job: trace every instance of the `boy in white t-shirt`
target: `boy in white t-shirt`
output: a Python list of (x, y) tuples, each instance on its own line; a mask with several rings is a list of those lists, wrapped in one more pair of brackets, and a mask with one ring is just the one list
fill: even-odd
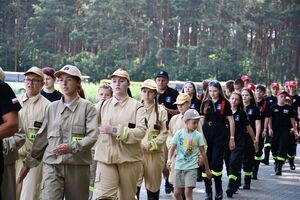
[[(175, 199), (181, 199), (181, 194), (185, 188), (186, 200), (192, 200), (192, 191), (196, 185), (197, 173), (197, 169), (203, 159), (207, 176), (207, 177), (211, 179), (211, 173), (205, 151), (204, 146), (204, 142), (199, 132), (196, 130), (199, 122), (200, 116), (198, 112), (194, 109), (190, 109), (184, 113), (183, 119), (185, 123), (185, 127), (177, 131), (172, 139), (171, 144), (169, 151), (167, 164), (169, 169), (172, 163), (171, 159), (175, 152), (176, 147), (177, 149), (176, 159), (175, 161), (174, 184), (175, 189), (174, 192)], [(202, 159), (199, 158), (201, 153)]]

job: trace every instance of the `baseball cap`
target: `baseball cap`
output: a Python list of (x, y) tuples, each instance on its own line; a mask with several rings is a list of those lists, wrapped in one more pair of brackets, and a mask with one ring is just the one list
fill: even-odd
[(177, 96), (176, 101), (174, 104), (184, 104), (186, 102), (191, 102), (191, 97), (186, 93), (181, 93)]
[(159, 77), (164, 77), (169, 79), (168, 73), (166, 72), (167, 71), (161, 70), (157, 72), (156, 77), (156, 78)]
[(248, 83), (247, 86), (247, 88), (252, 89), (250, 90), (254, 91), (256, 87), (254, 83)]
[(42, 69), (39, 68), (35, 66), (32, 67), (25, 72), (24, 74), (25, 76), (31, 73), (35, 74), (39, 76), (43, 79), (44, 79), (44, 75)]
[(153, 90), (157, 90), (157, 85), (155, 81), (151, 79), (149, 79), (145, 80), (142, 84), (141, 89), (146, 88)]
[(289, 81), (286, 81), (285, 83), (285, 87), (289, 87)]
[(43, 73), (53, 78), (54, 80), (55, 76), (54, 77), (55, 70), (53, 68), (49, 67), (46, 67), (42, 68)]
[(289, 83), (289, 87), (296, 87), (297, 86), (297, 82), (295, 81), (290, 81)]
[(58, 77), (63, 74), (66, 74), (77, 77), (81, 79), (81, 73), (79, 69), (75, 66), (71, 65), (66, 65), (63, 67), (58, 71), (53, 74), (55, 75), (53, 76)]
[(194, 109), (190, 109), (186, 111), (183, 116), (183, 120), (186, 121), (192, 119), (199, 119), (200, 117), (199, 113)]
[(279, 88), (279, 84), (275, 82), (271, 83), (271, 88)]
[(250, 80), (248, 75), (244, 75), (240, 77), (242, 78), (241, 79), (244, 81), (249, 81)]
[(122, 69), (117, 69), (119, 70), (114, 71), (112, 75), (109, 76), (109, 78), (111, 78), (115, 76), (116, 76), (120, 77), (125, 78), (130, 82), (130, 78), (128, 72)]
[(277, 96), (281, 95), (282, 94), (286, 94), (284, 95), (289, 96), (288, 92), (287, 92), (284, 90), (280, 90), (277, 92)]

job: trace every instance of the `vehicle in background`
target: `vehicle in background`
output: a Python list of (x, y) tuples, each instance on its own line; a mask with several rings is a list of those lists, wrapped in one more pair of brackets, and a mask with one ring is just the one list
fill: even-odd
[(18, 72), (4, 71), (5, 75), (5, 77), (4, 81), (8, 84), (9, 84), (11, 88), (15, 91), (16, 94), (20, 94), (25, 92), (24, 81), (24, 72)]

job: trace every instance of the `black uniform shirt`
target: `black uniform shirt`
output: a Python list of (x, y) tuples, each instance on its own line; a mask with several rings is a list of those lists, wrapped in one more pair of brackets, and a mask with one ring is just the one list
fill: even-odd
[(43, 90), (40, 91), (42, 92), (40, 92), (42, 96), (43, 96), (49, 100), (51, 102), (58, 100), (60, 100), (62, 96), (62, 94), (58, 91), (56, 90), (52, 93), (48, 93)]
[(190, 109), (194, 109), (198, 111), (199, 113), (200, 111), (201, 101), (199, 99), (195, 98), (194, 97), (191, 101)]
[(258, 120), (261, 120), (261, 116), (260, 116), (258, 108), (257, 109), (256, 105), (250, 104), (246, 107), (246, 112), (250, 122), (250, 124), (254, 132), (256, 131), (256, 122), (254, 121)]
[(291, 128), (291, 123), (290, 119), (295, 117), (295, 113), (292, 108), (292, 107), (288, 105), (280, 106), (277, 104), (276, 104), (272, 106), (271, 111), (272, 123), (272, 127), (273, 129), (277, 129), (281, 127)]
[[(220, 99), (218, 101), (214, 103), (211, 101), (209, 101), (209, 106), (208, 104), (207, 110), (203, 110), (201, 111), (201, 115), (205, 115), (205, 120), (206, 122), (211, 121), (213, 122), (224, 123), (225, 126), (225, 121), (227, 116), (231, 116), (232, 114), (230, 103), (225, 99)], [(222, 101), (224, 100), (224, 106), (222, 109)], [(203, 104), (202, 109), (205, 109), (205, 107)], [(220, 113), (224, 112), (223, 113), (223, 114)]]
[(246, 129), (246, 125), (247, 127), (250, 123), (250, 122), (247, 116), (246, 112), (240, 109), (236, 109), (238, 110), (234, 113), (233, 112), (233, 116), (235, 124), (235, 132), (236, 136), (238, 134), (245, 133)]
[(300, 107), (300, 96), (296, 94), (297, 95), (292, 96), (292, 106), (293, 110), (297, 113), (298, 111), (298, 107)]
[(2, 117), (6, 114), (13, 111), (19, 111), (21, 108), (21, 106), (13, 91), (9, 86), (9, 85), (2, 81), (0, 81), (0, 113), (1, 115), (0, 120), (0, 124), (3, 124), (3, 120)]
[(267, 97), (266, 98), (267, 102), (268, 100), (269, 108), (270, 108), (275, 104), (277, 104), (277, 97), (272, 95), (271, 95)]
[(266, 117), (269, 118), (270, 116), (270, 109), (268, 101), (264, 99), (263, 99), (259, 102), (258, 103), (258, 108), (260, 116), (261, 122), (261, 128), (262, 132), (264, 128), (264, 122)]
[[(165, 107), (169, 109), (177, 109), (177, 105), (173, 104), (176, 102), (176, 99), (179, 93), (176, 90), (169, 87), (168, 87), (166, 91), (164, 93), (160, 94), (158, 94), (158, 103), (160, 104), (164, 104)], [(173, 115), (168, 114), (168, 118), (169, 122), (170, 120), (172, 116)]]

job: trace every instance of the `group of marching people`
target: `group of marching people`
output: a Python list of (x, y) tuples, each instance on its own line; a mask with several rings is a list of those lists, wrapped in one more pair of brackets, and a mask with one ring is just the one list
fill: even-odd
[[(276, 175), (281, 175), (283, 165), (288, 158), (291, 170), (295, 170), (296, 140), (298, 133), (298, 123), (300, 116), (300, 98), (297, 94), (297, 82), (289, 81), (285, 86), (285, 90), (280, 90), (279, 83), (272, 83), (270, 87), (272, 95), (266, 97), (266, 86), (250, 83), (248, 75), (226, 84), (224, 89), (218, 81), (203, 81), (203, 94), (198, 94), (194, 83), (189, 81), (185, 83), (180, 93), (168, 86), (169, 77), (167, 72), (160, 70), (154, 79), (148, 79), (143, 82), (141, 88), (141, 101), (132, 98), (130, 91), (130, 77), (127, 71), (119, 69), (110, 75), (111, 84), (100, 86), (98, 93), (99, 102), (95, 105), (85, 99), (85, 94), (81, 85), (81, 71), (76, 67), (69, 64), (57, 71), (49, 67), (41, 69), (34, 66), (25, 72), (25, 93), (16, 100), (22, 107), (19, 113), (19, 130), (12, 136), (3, 139), (4, 171), (1, 192), (2, 199), (76, 199), (80, 200), (91, 199), (115, 199), (128, 200), (139, 199), (140, 188), (144, 180), (148, 200), (158, 200), (163, 173), (165, 180), (165, 193), (173, 193), (173, 199), (191, 199), (197, 181), (203, 179), (205, 184), (206, 199), (223, 199), (222, 176), (224, 160), (229, 181), (226, 191), (227, 197), (232, 197), (242, 184), (242, 168), (243, 170), (243, 189), (250, 189), (251, 179), (257, 179), (260, 162), (269, 165), (269, 154), (271, 149), (273, 155)], [(59, 83), (61, 93), (54, 88), (55, 80)], [(214, 181), (215, 195), (212, 187)], [(265, 156), (262, 160), (263, 150)]]

